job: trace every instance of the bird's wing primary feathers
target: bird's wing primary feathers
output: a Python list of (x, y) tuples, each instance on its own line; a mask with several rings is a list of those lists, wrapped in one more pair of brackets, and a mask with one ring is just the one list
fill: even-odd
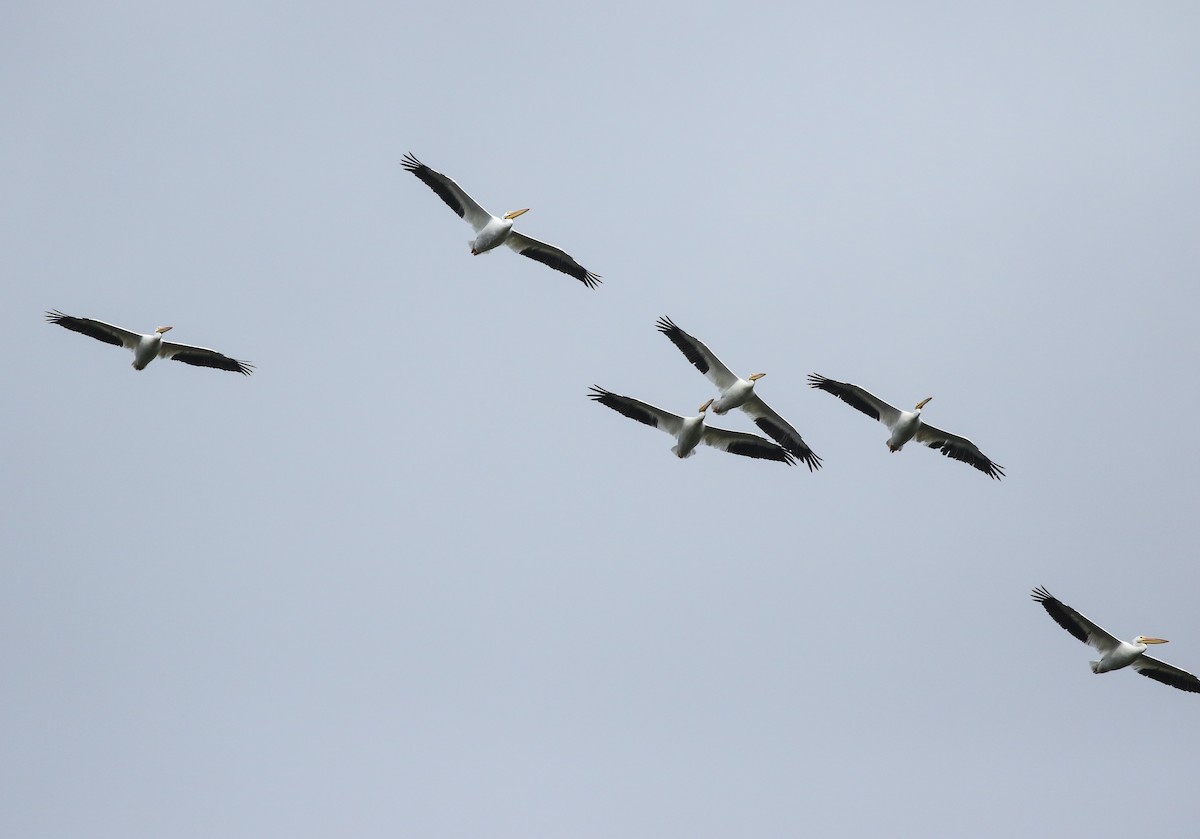
[(138, 334), (122, 328), (93, 319), (72, 317), (55, 310), (46, 312), (47, 321), (107, 343), (131, 349), (136, 347), (142, 336)]
[(732, 431), (706, 426), (703, 431), (702, 442), (712, 447), (734, 454), (755, 458), (771, 460), (793, 465), (794, 459), (791, 454), (775, 443), (753, 434)]
[(740, 406), (754, 421), (759, 428), (807, 466), (812, 471), (821, 468), (821, 460), (804, 441), (797, 430), (766, 404), (756, 393)]
[(1200, 693), (1200, 680), (1193, 674), (1144, 654), (1133, 662), (1132, 666), (1135, 671), (1142, 675), (1184, 691)]
[(450, 208), (472, 225), (476, 232), (481, 231), (494, 217), (477, 202), (451, 178), (433, 170), (408, 153), (404, 157), (402, 163), (405, 169), (427, 184)]
[(1031, 597), (1043, 606), (1049, 615), (1061, 626), (1077, 639), (1099, 650), (1102, 654), (1106, 654), (1119, 646), (1120, 641), (1114, 636), (1054, 597), (1043, 587), (1039, 586), (1032, 591)]
[(922, 422), (915, 436), (916, 441), (942, 453), (946, 456), (969, 464), (995, 480), (1005, 477), (1004, 469), (984, 455), (973, 442), (966, 438), (943, 431)]
[(615, 394), (597, 386), (592, 386), (588, 397), (630, 418), (664, 431), (674, 436), (678, 434), (683, 425), (683, 418), (676, 415), (630, 397)]
[(657, 321), (656, 326), (684, 355), (694, 366), (719, 388), (724, 391), (737, 382), (739, 378), (702, 342), (680, 328), (668, 317), (664, 316)]
[(594, 288), (602, 281), (599, 276), (587, 270), (568, 254), (560, 248), (537, 240), (512, 230), (504, 243), (517, 253), (542, 263), (577, 279), (590, 288)]
[(833, 380), (817, 374), (810, 374), (808, 378), (811, 387), (820, 389), (833, 395), (872, 418), (880, 421), (891, 429), (900, 417), (901, 411), (858, 386)]
[(192, 365), (213, 368), (250, 375), (254, 366), (249, 363), (231, 358), (211, 349), (180, 344), (163, 341), (158, 354), (160, 358), (170, 359)]

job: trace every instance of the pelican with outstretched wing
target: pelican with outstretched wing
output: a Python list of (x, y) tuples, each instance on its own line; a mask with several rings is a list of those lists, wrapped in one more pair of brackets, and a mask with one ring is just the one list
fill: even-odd
[(809, 374), (810, 386), (830, 393), (865, 414), (881, 422), (892, 431), (886, 445), (893, 453), (900, 451), (905, 444), (914, 439), (919, 443), (939, 451), (946, 456), (969, 464), (995, 480), (1005, 477), (1003, 468), (984, 455), (976, 445), (967, 438), (945, 432), (927, 424), (921, 419), (921, 410), (933, 397), (928, 397), (917, 403), (913, 411), (901, 411), (857, 385), (835, 381), (817, 374)]
[(1139, 674), (1184, 691), (1200, 693), (1200, 680), (1193, 674), (1144, 654), (1149, 645), (1164, 644), (1167, 640), (1139, 635), (1128, 643), (1120, 640), (1053, 596), (1043, 586), (1032, 590), (1033, 601), (1040, 603), (1054, 620), (1076, 638), (1099, 651), (1102, 658), (1089, 662), (1092, 672), (1098, 674), (1131, 666)]
[(705, 426), (705, 413), (712, 403), (712, 398), (700, 406), (698, 416), (682, 417), (635, 399), (610, 392), (597, 386), (592, 386), (588, 397), (628, 417), (672, 435), (677, 442), (670, 451), (682, 459), (692, 456), (700, 443), (731, 453), (747, 457), (771, 460), (793, 465), (794, 458), (779, 445), (756, 435)]
[(133, 368), (141, 371), (155, 358), (171, 359), (192, 365), (219, 369), (249, 375), (254, 365), (234, 359), (211, 349), (164, 341), (163, 334), (174, 327), (170, 326), (159, 327), (151, 334), (141, 334), (93, 319), (69, 316), (57, 311), (47, 311), (47, 321), (106, 343), (126, 348), (134, 352)]
[(487, 211), (453, 180), (423, 164), (411, 154), (406, 154), (403, 160), (404, 168), (426, 184), (453, 210), (473, 227), (477, 235), (470, 245), (472, 255), (479, 255), (504, 244), (516, 252), (576, 278), (591, 289), (601, 282), (599, 276), (587, 270), (562, 249), (513, 231), (513, 220), (527, 212), (529, 208), (511, 211), (498, 218)]
[(685, 357), (722, 392), (712, 403), (713, 412), (720, 415), (738, 407), (751, 417), (756, 425), (812, 471), (821, 467), (821, 460), (804, 441), (798, 431), (754, 392), (755, 382), (767, 374), (755, 372), (744, 379), (734, 373), (702, 342), (680, 328), (668, 317), (663, 316), (657, 321), (656, 326), (682, 353)]

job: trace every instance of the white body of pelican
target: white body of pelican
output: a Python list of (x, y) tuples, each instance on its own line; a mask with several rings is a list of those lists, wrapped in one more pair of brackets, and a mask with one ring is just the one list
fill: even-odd
[(104, 342), (131, 350), (134, 354), (132, 365), (136, 370), (143, 370), (152, 361), (157, 358), (171, 359), (193, 365), (225, 370), (250, 375), (254, 365), (228, 357), (214, 350), (164, 341), (163, 334), (174, 327), (168, 326), (160, 327), (150, 334), (141, 334), (92, 319), (72, 317), (57, 311), (47, 311), (46, 316), (48, 321)]
[(795, 459), (778, 444), (752, 434), (724, 430), (705, 426), (705, 413), (712, 403), (712, 398), (699, 407), (699, 416), (682, 417), (632, 398), (612, 393), (594, 385), (588, 397), (630, 418), (659, 429), (673, 436), (677, 442), (670, 450), (680, 459), (692, 456), (700, 443), (734, 454), (755, 458), (772, 460), (792, 465)]
[(656, 322), (657, 328), (680, 349), (684, 356), (722, 392), (712, 402), (712, 410), (720, 416), (735, 408), (740, 408), (751, 417), (757, 426), (786, 450), (809, 467), (810, 471), (820, 468), (821, 460), (804, 441), (796, 429), (765, 403), (754, 391), (756, 381), (767, 374), (755, 372), (744, 379), (734, 373), (702, 342), (680, 328), (668, 317), (663, 316)]
[(921, 410), (933, 397), (928, 397), (917, 403), (913, 411), (901, 411), (858, 386), (832, 380), (817, 374), (809, 374), (810, 386), (831, 393), (853, 407), (886, 425), (892, 431), (886, 443), (890, 451), (898, 453), (907, 442), (914, 439), (919, 443), (940, 451), (946, 456), (970, 464), (994, 479), (1003, 478), (1005, 474), (1002, 467), (989, 459), (967, 438), (945, 432), (927, 424), (921, 419)]
[(1200, 693), (1200, 679), (1188, 672), (1146, 655), (1147, 645), (1164, 644), (1167, 640), (1139, 635), (1130, 642), (1121, 641), (1076, 611), (1055, 598), (1045, 588), (1039, 587), (1033, 590), (1031, 595), (1058, 624), (1079, 640), (1098, 650), (1102, 658), (1089, 662), (1092, 672), (1098, 674), (1129, 667), (1140, 674), (1185, 691)]
[(403, 158), (403, 167), (428, 185), (446, 204), (473, 227), (477, 235), (470, 243), (472, 255), (479, 255), (504, 244), (516, 252), (576, 278), (592, 289), (601, 281), (599, 276), (584, 268), (563, 250), (512, 230), (514, 219), (527, 212), (528, 208), (511, 211), (500, 217), (494, 216), (475, 201), (455, 181), (423, 164), (410, 154)]

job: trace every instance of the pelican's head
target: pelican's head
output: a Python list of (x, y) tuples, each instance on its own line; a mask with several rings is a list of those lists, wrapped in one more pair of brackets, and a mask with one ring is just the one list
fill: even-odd
[(749, 381), (753, 382), (765, 376), (766, 375), (765, 371), (760, 373), (755, 373), (749, 376), (748, 379)]
[(715, 399), (711, 398), (701, 405), (698, 410), (701, 415), (704, 415), (707, 410), (712, 404)]
[(1144, 645), (1169, 643), (1166, 639), (1153, 638), (1139, 635), (1135, 640), (1135, 643)]
[(162, 334), (173, 329), (173, 326), (160, 326), (154, 331), (158, 334)]
[(921, 410), (930, 400), (931, 402), (932, 397), (927, 397), (922, 400), (915, 405), (915, 410)]
[(508, 220), (512, 220), (525, 213), (529, 211), (530, 208), (525, 208), (517, 210), (509, 212), (504, 215), (504, 219)]

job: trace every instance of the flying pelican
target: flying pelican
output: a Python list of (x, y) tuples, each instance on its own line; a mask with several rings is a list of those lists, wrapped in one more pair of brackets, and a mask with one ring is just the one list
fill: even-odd
[(754, 392), (755, 382), (767, 374), (754, 373), (743, 379), (732, 372), (705, 344), (679, 328), (670, 318), (663, 316), (657, 322), (656, 327), (673, 342), (693, 365), (721, 390), (721, 395), (712, 402), (712, 411), (720, 416), (734, 408), (740, 408), (750, 416), (758, 427), (790, 453), (807, 465), (811, 471), (820, 468), (821, 460), (808, 446), (797, 431)]
[(1098, 674), (1131, 666), (1138, 673), (1184, 691), (1200, 693), (1200, 680), (1195, 675), (1144, 654), (1148, 645), (1168, 643), (1165, 639), (1153, 638), (1139, 635), (1130, 642), (1121, 641), (1070, 607), (1065, 605), (1055, 598), (1043, 586), (1033, 589), (1031, 597), (1042, 605), (1050, 616), (1073, 636), (1101, 652), (1100, 660), (1089, 662), (1092, 672)]
[(563, 250), (512, 230), (514, 219), (527, 212), (529, 208), (510, 211), (500, 218), (492, 215), (475, 201), (452, 179), (429, 168), (409, 153), (403, 159), (403, 166), (430, 187), (450, 208), (472, 225), (478, 236), (470, 243), (472, 255), (479, 255), (504, 243), (516, 252), (576, 278), (591, 289), (601, 282), (600, 277), (585, 269)]
[(901, 411), (858, 386), (832, 380), (817, 374), (809, 374), (810, 386), (831, 393), (853, 407), (886, 425), (892, 432), (887, 442), (888, 448), (895, 454), (911, 439), (939, 451), (946, 456), (970, 464), (995, 480), (1005, 476), (1003, 468), (984, 455), (975, 444), (966, 438), (945, 432), (923, 422), (920, 416), (921, 410), (933, 397), (927, 397), (916, 404), (914, 411)]
[(141, 371), (155, 358), (171, 359), (193, 365), (220, 369), (249, 375), (254, 365), (228, 357), (214, 350), (164, 341), (163, 334), (174, 327), (170, 326), (159, 327), (151, 334), (140, 334), (96, 320), (69, 316), (54, 310), (46, 312), (47, 321), (107, 343), (123, 347), (134, 352), (133, 368)]
[(662, 430), (676, 438), (676, 445), (670, 450), (680, 459), (692, 456), (698, 444), (703, 443), (730, 453), (748, 457), (772, 460), (794, 465), (794, 459), (786, 450), (770, 441), (752, 434), (724, 430), (704, 425), (705, 413), (714, 400), (710, 399), (699, 407), (699, 416), (681, 417), (632, 398), (612, 393), (597, 386), (591, 386), (590, 398), (630, 418)]

